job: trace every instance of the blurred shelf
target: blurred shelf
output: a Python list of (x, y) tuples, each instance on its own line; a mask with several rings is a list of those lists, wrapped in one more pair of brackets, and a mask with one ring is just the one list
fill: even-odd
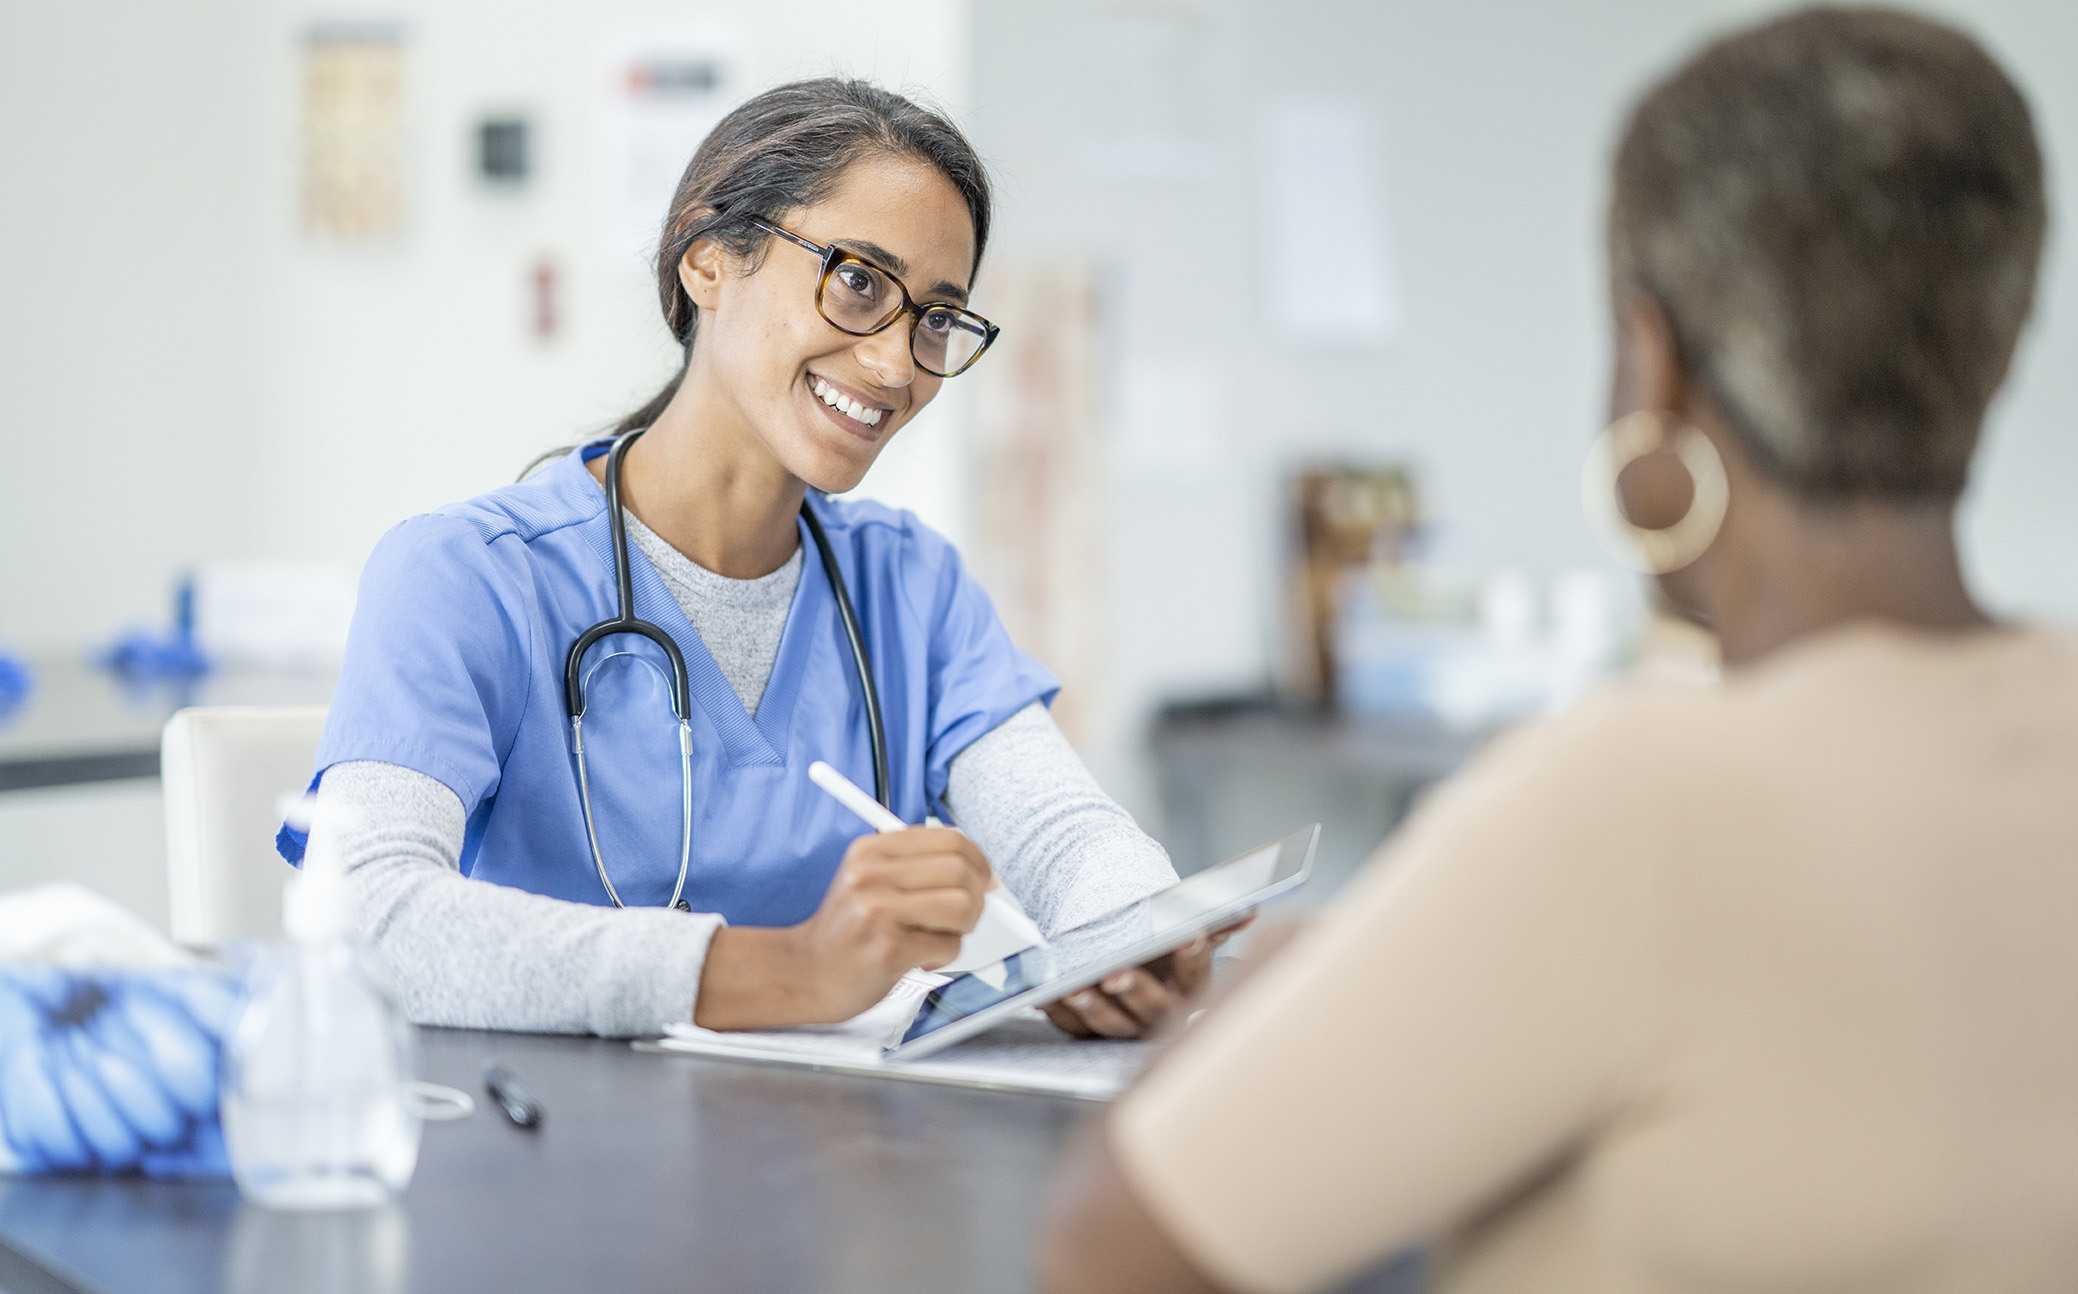
[(174, 711), (189, 705), (297, 705), (329, 702), (337, 671), (276, 672), (220, 671), (198, 680), (142, 683), (122, 679), (76, 658), (46, 657), (31, 662), (35, 686), (23, 705), (0, 714), (0, 792), (158, 776), (161, 729)]
[(1392, 830), (1421, 791), (1455, 771), (1495, 734), (1493, 729), (1466, 733), (1429, 720), (1350, 719), (1328, 710), (1298, 708), (1260, 697), (1238, 697), (1171, 705), (1158, 712), (1150, 737), (1163, 805), (1167, 840), (1179, 871), (1189, 873), (1313, 820), (1324, 824), (1313, 881), (1293, 899), (1293, 907), (1316, 906), (1342, 887)]

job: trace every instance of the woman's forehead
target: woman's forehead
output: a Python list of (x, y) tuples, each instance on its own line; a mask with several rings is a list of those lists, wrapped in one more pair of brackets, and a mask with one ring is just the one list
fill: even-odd
[(972, 215), (956, 187), (938, 169), (916, 159), (873, 153), (848, 167), (826, 198), (789, 214), (789, 229), (816, 242), (842, 244), (903, 278), (913, 291), (928, 292), (943, 284), (964, 294), (975, 258)]

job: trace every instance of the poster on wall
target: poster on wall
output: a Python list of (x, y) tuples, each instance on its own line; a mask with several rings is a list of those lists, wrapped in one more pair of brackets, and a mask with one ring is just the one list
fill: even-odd
[(1270, 102), (1263, 111), (1261, 180), (1264, 284), (1270, 324), (1281, 339), (1302, 346), (1375, 346), (1395, 339), (1403, 322), (1376, 150), (1364, 115), (1353, 105), (1296, 97)]
[(1094, 13), (1091, 36), (1084, 50), (1086, 91), (1076, 96), (1086, 114), (1083, 138), (1075, 151), (1085, 168), (1103, 180), (1138, 184), (1213, 180), (1223, 174), (1228, 158), (1219, 143), (1219, 129), (1232, 93), (1231, 79), (1222, 65), (1231, 25), (1215, 7), (1191, 3), (1155, 5), (1135, 1), (1105, 5)]
[(662, 223), (686, 166), (712, 127), (746, 95), (746, 39), (740, 29), (722, 23), (629, 26), (612, 30), (599, 42), (598, 73), (600, 146), (599, 211), (602, 248), (613, 259), (646, 262), (655, 254)]
[(1105, 459), (1098, 390), (1099, 314), (1096, 274), (1086, 264), (993, 264), (988, 271), (986, 307), (1003, 332), (975, 374), (974, 524), (968, 557), (1013, 639), (1048, 667), (1064, 687), (1051, 711), (1065, 735), (1084, 750), (1103, 741), (1105, 599), (1110, 591), (1104, 562)]
[(353, 243), (391, 239), (401, 231), (405, 216), (405, 40), (401, 23), (316, 24), (305, 31), (302, 44), (300, 218), (304, 233), (332, 241)]

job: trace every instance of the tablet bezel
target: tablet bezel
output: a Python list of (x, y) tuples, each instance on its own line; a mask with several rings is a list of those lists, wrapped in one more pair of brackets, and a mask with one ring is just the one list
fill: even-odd
[(1292, 873), (1086, 966), (1031, 987), (920, 1037), (883, 1048), (883, 1060), (905, 1060), (927, 1055), (953, 1043), (970, 1038), (1025, 1007), (1050, 1002), (1095, 983), (1116, 970), (1140, 964), (1178, 948), (1197, 935), (1214, 928), (1298, 887), (1309, 877), (1321, 826), (1315, 823), (1260, 846), (1250, 848), (1205, 871), (1244, 859), (1271, 847), (1279, 851), (1280, 862), (1288, 849), (1298, 848), (1303, 837), (1303, 857)]

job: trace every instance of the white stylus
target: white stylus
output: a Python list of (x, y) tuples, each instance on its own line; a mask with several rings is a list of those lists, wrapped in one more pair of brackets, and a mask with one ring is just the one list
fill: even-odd
[[(1047, 944), (1042, 932), (1002, 889), (1000, 879), (992, 876), (980, 924), (963, 939), (960, 955), (941, 971), (952, 974), (974, 970), (997, 988), (1002, 987), (1003, 971), (993, 964), (1023, 949)], [(873, 828), (882, 833), (907, 830), (909, 825), (827, 763), (816, 760), (807, 770), (812, 781)]]
[(813, 782), (877, 831), (882, 833), (903, 831), (909, 827), (902, 820), (826, 762), (818, 760), (809, 765), (808, 775)]

